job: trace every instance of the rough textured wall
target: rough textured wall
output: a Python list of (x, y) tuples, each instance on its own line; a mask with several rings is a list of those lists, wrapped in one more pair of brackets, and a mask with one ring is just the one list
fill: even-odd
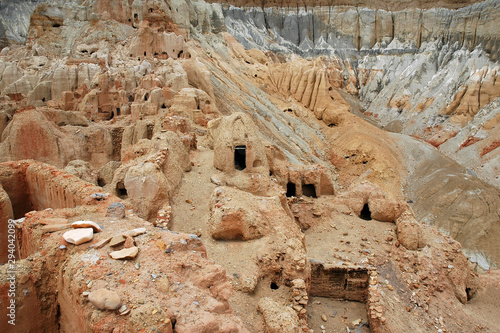
[(355, 6), (371, 8), (375, 8), (389, 10), (400, 10), (410, 8), (423, 8), (423, 9), (440, 7), (441, 8), (460, 8), (481, 1), (479, 0), (394, 0), (377, 0), (373, 1), (369, 0), (305, 0), (298, 1), (286, 0), (244, 0), (226, 0), (224, 1), (210, 0), (207, 2), (213, 2), (229, 4), (238, 7), (243, 7), (247, 6), (256, 7), (301, 7), (324, 6)]
[(316, 6), (244, 7), (223, 6), (223, 11), (228, 31), (233, 35), (247, 48), (262, 48), (280, 52), (293, 52), (307, 56), (325, 54), (332, 55), (339, 52), (356, 53), (360, 51), (364, 53), (395, 53), (416, 52), (424, 43), (438, 40), (445, 44), (458, 43), (460, 47), (472, 49), (480, 45), (496, 59), (499, 51), (498, 22), (500, 3), (495, 0), (490, 0), (455, 10), (443, 8), (434, 8), (428, 9), (410, 8), (402, 10), (388, 9), (373, 9), (362, 6), (331, 6), (314, 4)]

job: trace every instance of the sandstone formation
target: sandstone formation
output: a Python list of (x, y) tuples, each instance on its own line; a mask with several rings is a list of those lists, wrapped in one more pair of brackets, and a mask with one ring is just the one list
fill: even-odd
[[(0, 238), (0, 318), (9, 318), (8, 302), (16, 301), (16, 332), (333, 332), (346, 330), (360, 332), (451, 332), (494, 331), (498, 325), (494, 313), (500, 305), (499, 276), (499, 138), (498, 29), (499, 1), (348, 1), (215, 1), (153, 0), (27, 1), (7, 0), (0, 4)], [(15, 294), (10, 278), (14, 258), (16, 275)], [(11, 333), (13, 326), (2, 320), (0, 330)]]

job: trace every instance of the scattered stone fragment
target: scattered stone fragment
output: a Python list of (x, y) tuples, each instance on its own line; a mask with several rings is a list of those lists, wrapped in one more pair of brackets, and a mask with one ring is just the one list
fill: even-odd
[(132, 259), (136, 257), (138, 253), (138, 248), (136, 247), (132, 247), (130, 248), (126, 248), (119, 251), (114, 251), (110, 253), (110, 256), (114, 259)]
[(387, 285), (387, 289), (393, 291), (394, 289), (395, 288), (391, 285)]
[(83, 228), (79, 229), (76, 229), (68, 231), (64, 233), (63, 237), (65, 241), (72, 244), (79, 245), (89, 241), (93, 239), (93, 229), (91, 228)]
[(127, 309), (122, 312), (120, 312), (120, 316), (123, 316), (129, 314), (131, 311), (131, 309)]
[(119, 313), (121, 314), (127, 310), (127, 304), (126, 306), (125, 304), (121, 306), (118, 310)]
[(130, 248), (135, 246), (136, 245), (134, 240), (131, 236), (125, 235), (125, 240), (126, 238), (124, 245), (125, 248)]
[(142, 234), (146, 232), (146, 228), (137, 228), (125, 232), (123, 235), (128, 236), (134, 237)]
[(102, 230), (98, 224), (92, 221), (75, 221), (77, 222), (73, 222), (71, 225), (74, 229), (81, 228), (92, 228), (93, 230), (93, 231), (97, 233), (102, 231)]
[(112, 203), (108, 208), (106, 215), (108, 217), (121, 218), (125, 218), (126, 214), (125, 210), (125, 206), (122, 203), (118, 202), (116, 203)]
[(213, 176), (210, 178), (210, 181), (214, 184), (218, 186), (220, 186), (221, 183), (220, 180), (219, 180)]
[(120, 296), (115, 292), (105, 289), (99, 289), (90, 293), (88, 296), (89, 301), (100, 310), (116, 310), (121, 307), (121, 303)]
[(358, 326), (361, 322), (361, 319), (357, 319), (357, 320), (352, 321), (352, 325), (354, 326)]
[(100, 241), (96, 244), (94, 246), (95, 249), (99, 249), (103, 247), (108, 243), (110, 242), (112, 238), (110, 237), (107, 238)]
[(321, 315), (321, 319), (325, 322), (327, 322), (327, 316), (323, 314)]
[(110, 246), (113, 247), (115, 247), (123, 244), (126, 240), (126, 238), (120, 234), (121, 235), (117, 235), (111, 238), (110, 242)]
[(65, 230), (70, 228), (72, 227), (68, 224), (55, 224), (53, 225), (44, 225), (41, 229), (43, 234), (48, 233), (56, 232), (58, 231)]
[(109, 197), (109, 193), (95, 193), (89, 196), (93, 199), (100, 200), (104, 200), (108, 198)]

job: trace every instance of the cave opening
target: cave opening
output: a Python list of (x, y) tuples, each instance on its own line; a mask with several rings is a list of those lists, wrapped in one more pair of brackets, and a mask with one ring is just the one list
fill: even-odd
[(315, 191), (315, 186), (312, 184), (303, 184), (302, 187), (302, 192), (304, 196), (312, 197), (313, 198), (317, 198), (316, 189)]
[(245, 169), (246, 167), (246, 146), (244, 145), (238, 145), (240, 146), (235, 146), (234, 151), (234, 163), (235, 169), (241, 171)]
[(369, 210), (369, 205), (366, 203), (365, 203), (362, 209), (359, 217), (362, 219), (367, 220), (367, 221), (372, 220), (371, 213), (370, 208)]
[(116, 190), (117, 194), (118, 197), (124, 199), (128, 196), (128, 194), (123, 182), (118, 182), (116, 186)]
[(275, 290), (279, 289), (279, 287), (275, 282), (271, 282), (270, 287), (270, 289)]
[(103, 187), (106, 185), (106, 184), (103, 178), (98, 178), (98, 186)]
[(295, 197), (296, 195), (296, 185), (292, 182), (288, 182), (287, 184), (287, 188), (286, 197)]
[(467, 302), (471, 300), (473, 296), (471, 289), (471, 288), (466, 287), (465, 291), (466, 293), (467, 298)]

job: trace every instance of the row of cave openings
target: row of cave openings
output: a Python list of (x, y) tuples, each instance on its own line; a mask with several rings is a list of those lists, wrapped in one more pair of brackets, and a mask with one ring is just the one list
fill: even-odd
[[(234, 147), (234, 165), (236, 170), (241, 171), (245, 170), (247, 166), (246, 155), (246, 145), (238, 145)], [(302, 189), (303, 195), (308, 197), (317, 198), (316, 190), (314, 184), (302, 184)], [(292, 197), (296, 196), (296, 184), (290, 181), (287, 185), (287, 189), (286, 196), (288, 197)]]

